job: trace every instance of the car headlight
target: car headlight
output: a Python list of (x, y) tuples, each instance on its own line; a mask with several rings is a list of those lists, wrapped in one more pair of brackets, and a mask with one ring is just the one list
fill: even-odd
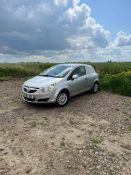
[(44, 93), (49, 92), (53, 90), (56, 84), (51, 84), (50, 86), (43, 88), (40, 89), (40, 93)]

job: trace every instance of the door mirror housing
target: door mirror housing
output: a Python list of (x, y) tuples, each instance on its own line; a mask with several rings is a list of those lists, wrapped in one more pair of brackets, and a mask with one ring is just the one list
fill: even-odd
[(72, 80), (77, 79), (79, 76), (76, 74), (75, 73), (72, 77)]

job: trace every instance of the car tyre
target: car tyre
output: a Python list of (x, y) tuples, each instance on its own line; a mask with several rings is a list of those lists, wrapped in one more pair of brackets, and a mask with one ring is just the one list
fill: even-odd
[(91, 90), (92, 93), (97, 93), (99, 89), (99, 83), (97, 82), (95, 82)]
[(56, 104), (58, 107), (62, 107), (66, 105), (67, 105), (67, 104), (69, 100), (69, 93), (65, 91), (61, 91), (58, 95), (56, 100)]

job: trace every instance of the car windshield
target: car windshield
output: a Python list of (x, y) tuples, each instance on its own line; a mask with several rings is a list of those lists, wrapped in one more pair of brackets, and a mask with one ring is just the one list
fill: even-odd
[(62, 78), (66, 76), (70, 71), (71, 70), (71, 66), (69, 65), (56, 65), (58, 66), (54, 66), (46, 70), (40, 74), (38, 75), (41, 76), (54, 77), (58, 78)]

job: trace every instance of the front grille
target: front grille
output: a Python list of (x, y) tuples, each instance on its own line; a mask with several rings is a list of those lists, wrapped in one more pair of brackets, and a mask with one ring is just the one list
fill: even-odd
[(46, 99), (38, 99), (38, 102), (46, 102), (50, 99), (48, 98), (44, 98)]
[(35, 99), (31, 99), (31, 98), (24, 97), (25, 100), (33, 102), (34, 100), (35, 102)]
[(30, 90), (29, 89), (29, 93), (34, 93), (38, 90), (32, 90), (34, 89)]
[(28, 93), (33, 93), (38, 92), (36, 91), (40, 88), (36, 88), (25, 86), (23, 90)]

